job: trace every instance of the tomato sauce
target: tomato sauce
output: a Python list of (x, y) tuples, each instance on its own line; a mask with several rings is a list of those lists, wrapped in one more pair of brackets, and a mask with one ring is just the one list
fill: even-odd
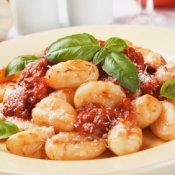
[(124, 55), (125, 53), (130, 59), (134, 64), (135, 62), (136, 68), (137, 66), (138, 71), (144, 71), (145, 67), (144, 63), (144, 59), (141, 53), (140, 52), (136, 52), (134, 48), (131, 47), (127, 47), (124, 51)]
[[(153, 96), (159, 99), (162, 99), (161, 95), (160, 97), (160, 92), (161, 84), (154, 78), (153, 77), (156, 70), (155, 68), (148, 64), (144, 64), (144, 58), (140, 52), (136, 52), (134, 48), (130, 47), (129, 47), (124, 50), (124, 54), (126, 54), (136, 66), (139, 72), (143, 73), (146, 76), (150, 77), (150, 80), (143, 82), (140, 79), (140, 87), (141, 93), (140, 95), (148, 94)], [(131, 100), (133, 95), (134, 97), (134, 94), (130, 92), (126, 92), (127, 97), (131, 98)], [(166, 63), (162, 57), (162, 65), (164, 65)]]
[(77, 120), (75, 124), (74, 125), (75, 131), (85, 134), (96, 134), (100, 135), (104, 133), (106, 133), (120, 120), (124, 121), (127, 120), (131, 121), (132, 120), (131, 109), (130, 105), (131, 107), (130, 101), (128, 98), (124, 98), (122, 102), (119, 106), (114, 109), (102, 107), (104, 106), (97, 104), (89, 104), (87, 105), (76, 109), (78, 115), (77, 116)]
[(104, 47), (105, 43), (106, 42), (102, 40), (98, 40), (99, 44), (100, 47)]
[(47, 70), (48, 63), (46, 59), (42, 57), (39, 61), (32, 63), (25, 68), (22, 72), (18, 80), (17, 81), (17, 86), (13, 94), (9, 94), (11, 95), (3, 102), (3, 112), (4, 116), (8, 117), (9, 116), (13, 116), (26, 119), (31, 117), (31, 111), (34, 107), (36, 103), (38, 103), (41, 99), (45, 97), (50, 93), (51, 89), (47, 87), (44, 77)]
[(146, 82), (147, 83), (142, 83), (141, 85), (141, 89), (143, 94), (148, 94), (153, 96), (159, 99), (161, 99), (160, 95), (160, 91), (161, 85), (157, 79), (152, 79)]

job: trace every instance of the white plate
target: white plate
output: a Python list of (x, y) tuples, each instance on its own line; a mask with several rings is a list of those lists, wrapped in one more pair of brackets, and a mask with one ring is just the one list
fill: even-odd
[[(175, 171), (175, 141), (171, 141), (157, 147), (136, 153), (130, 155), (112, 158), (81, 161), (62, 161), (40, 160), (22, 157), (2, 152), (0, 152), (0, 174), (3, 175), (15, 174), (17, 175), (21, 174), (40, 175), (38, 174), (47, 175), (57, 174), (64, 175), (80, 175), (84, 174), (89, 175), (120, 175), (143, 174), (141, 175), (156, 174), (162, 175), (164, 174), (173, 175)], [(0, 64), (3, 65), (7, 64), (12, 58), (19, 55), (37, 53), (41, 51), (58, 38), (67, 35), (85, 32), (95, 35), (98, 39), (105, 39), (112, 36), (117, 36), (125, 38), (135, 43), (139, 46), (142, 46), (153, 50), (160, 51), (166, 55), (175, 55), (175, 30), (170, 29), (134, 26), (124, 26), (117, 25), (113, 26), (103, 26), (83, 27), (79, 27), (56, 30), (35, 34), (9, 41), (4, 42), (0, 44)]]

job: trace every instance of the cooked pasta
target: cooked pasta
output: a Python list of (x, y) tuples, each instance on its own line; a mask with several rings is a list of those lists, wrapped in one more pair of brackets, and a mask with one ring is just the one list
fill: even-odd
[[(106, 41), (98, 40), (91, 35), (87, 34), (78, 34), (62, 38), (51, 44), (40, 56), (32, 55), (26, 55), (17, 57), (4, 68), (0, 69), (0, 124), (3, 129), (0, 138), (5, 140), (6, 147), (9, 153), (27, 157), (43, 159), (60, 160), (81, 160), (98, 158), (103, 156), (104, 151), (110, 152), (109, 155), (118, 156), (130, 154), (151, 147), (149, 138), (144, 136), (145, 131), (152, 132), (152, 138), (158, 138), (160, 144), (175, 138), (175, 90), (175, 74), (174, 63), (166, 63), (165, 59), (159, 54), (147, 49), (135, 46), (129, 41), (115, 37), (110, 38)], [(148, 138), (148, 144), (144, 139)]]

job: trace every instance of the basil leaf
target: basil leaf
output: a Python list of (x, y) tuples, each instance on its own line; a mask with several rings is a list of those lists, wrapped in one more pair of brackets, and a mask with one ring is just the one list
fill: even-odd
[(98, 41), (91, 35), (84, 33), (82, 34), (77, 34), (69, 36), (59, 39), (55, 42), (49, 46), (47, 55), (46, 56), (46, 57), (49, 62), (56, 63), (64, 61), (76, 59), (80, 59), (87, 60), (87, 61), (91, 60), (97, 51), (101, 49), (100, 48)]
[(121, 85), (127, 89), (133, 92), (135, 92), (137, 89), (139, 85), (139, 83), (138, 74), (135, 66), (130, 60), (127, 56), (121, 53), (111, 52), (106, 58), (104, 64), (102, 65), (102, 69), (108, 74), (118, 79)]
[(95, 55), (93, 59), (93, 63), (97, 65), (98, 64), (102, 62), (106, 57), (109, 53), (108, 52), (106, 48), (101, 48)]
[(108, 39), (105, 43), (105, 49), (106, 47), (109, 51), (118, 52), (122, 52), (126, 47), (127, 49), (127, 44), (126, 43), (123, 39), (116, 37), (112, 37)]
[(18, 132), (19, 132), (19, 131), (18, 127), (14, 124), (8, 121), (2, 120), (0, 122), (0, 139), (5, 139)]
[(169, 80), (165, 82), (162, 86), (160, 90), (160, 95), (167, 98), (174, 99), (175, 99), (175, 80)]
[(32, 62), (39, 59), (39, 56), (35, 55), (22, 55), (24, 56), (19, 56), (13, 59), (7, 66), (6, 72), (5, 75), (8, 76), (15, 74), (22, 71), (26, 66), (28, 64), (31, 62)]

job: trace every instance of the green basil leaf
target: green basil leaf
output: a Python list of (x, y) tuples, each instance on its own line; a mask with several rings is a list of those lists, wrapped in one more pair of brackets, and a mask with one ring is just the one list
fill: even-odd
[(160, 90), (160, 95), (167, 98), (171, 99), (175, 99), (175, 80), (169, 80), (165, 82), (162, 86)]
[(106, 48), (101, 48), (95, 55), (93, 59), (93, 63), (97, 65), (98, 64), (102, 62), (103, 60), (104, 62), (104, 60), (109, 53), (108, 52)]
[(5, 139), (18, 132), (19, 132), (19, 130), (17, 126), (11, 122), (3, 120), (1, 120), (0, 123), (0, 139)]
[(39, 56), (35, 55), (22, 55), (24, 56), (19, 56), (13, 59), (7, 66), (6, 72), (5, 75), (8, 76), (15, 74), (22, 71), (26, 66), (28, 64), (31, 62), (35, 61), (39, 59)]
[(82, 34), (77, 34), (69, 36), (59, 39), (55, 42), (49, 46), (48, 51), (46, 55), (46, 57), (49, 62), (56, 63), (69, 60), (77, 59), (81, 59), (86, 60), (88, 61), (92, 59), (97, 51), (101, 49), (100, 48), (98, 41), (91, 35), (84, 33)]
[(118, 79), (121, 85), (127, 89), (133, 92), (135, 92), (137, 89), (139, 85), (139, 83), (138, 74), (135, 66), (130, 60), (127, 56), (121, 53), (111, 52), (106, 58), (104, 64), (102, 65), (102, 69), (108, 74)]
[(109, 51), (118, 52), (122, 52), (126, 47), (127, 49), (127, 44), (126, 43), (123, 39), (116, 37), (112, 37), (108, 39), (105, 43), (105, 49), (106, 47)]

